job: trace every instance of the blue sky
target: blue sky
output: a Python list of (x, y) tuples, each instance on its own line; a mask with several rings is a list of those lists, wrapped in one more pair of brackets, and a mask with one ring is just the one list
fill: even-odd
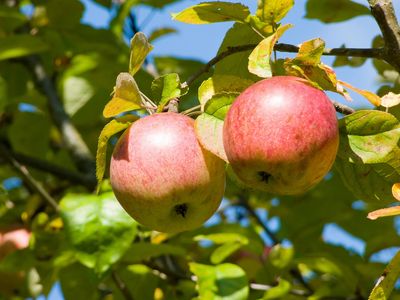
[[(141, 31), (148, 35), (155, 29), (162, 27), (172, 27), (176, 29), (177, 33), (155, 41), (152, 55), (188, 57), (198, 59), (205, 62), (211, 59), (216, 53), (225, 33), (231, 26), (232, 22), (203, 25), (190, 25), (173, 21), (170, 16), (171, 13), (180, 11), (187, 7), (202, 1), (187, 0), (167, 6), (164, 10), (151, 11), (147, 6), (138, 6), (134, 10)], [(294, 24), (294, 28), (287, 31), (280, 42), (297, 44), (310, 39), (320, 37), (326, 42), (328, 48), (339, 47), (344, 44), (348, 47), (370, 47), (371, 41), (380, 31), (372, 17), (366, 16), (361, 16), (342, 23), (324, 24), (316, 20), (303, 19), (306, 1), (297, 0), (294, 8), (283, 21)], [(337, 77), (359, 88), (376, 91), (379, 85), (376, 73), (369, 60), (362, 67), (358, 68), (343, 67), (335, 69)], [(324, 230), (323, 239), (329, 243), (342, 245), (360, 254), (364, 251), (365, 245), (363, 241), (352, 236), (338, 226), (332, 223), (327, 225)], [(89, 0), (81, 0), (87, 7), (82, 21), (95, 27), (107, 27), (114, 14)], [(389, 249), (375, 256), (375, 260), (388, 261), (394, 254), (394, 250)], [(352, 94), (354, 102), (348, 105), (356, 107), (369, 106), (368, 102), (359, 96)], [(63, 299), (59, 285), (55, 285), (48, 299), (53, 300)], [(254, 13), (256, 7), (256, 0), (241, 1), (250, 7)], [(277, 230), (280, 223), (273, 219), (268, 221), (272, 228)], [(331, 98), (341, 102), (346, 102), (343, 98), (335, 94), (330, 94)], [(333, 58), (324, 57), (324, 62), (331, 66)], [(397, 12), (400, 12), (400, 1), (395, 1)], [(355, 2), (366, 4), (367, 0), (356, 0)], [(265, 212), (259, 212), (262, 217), (266, 219)], [(286, 53), (281, 53), (279, 57), (285, 57)], [(152, 15), (150, 22), (147, 22), (150, 15)]]

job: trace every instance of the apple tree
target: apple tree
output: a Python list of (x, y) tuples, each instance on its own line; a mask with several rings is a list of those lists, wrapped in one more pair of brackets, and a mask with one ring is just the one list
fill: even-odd
[[(183, 0), (87, 0), (2, 0), (0, 7), (0, 299), (23, 299), (49, 295), (51, 289), (61, 289), (64, 299), (368, 299), (399, 299), (400, 252), (381, 257), (382, 252), (399, 248), (398, 220), (400, 195), (400, 28), (392, 0), (266, 0), (234, 2), (192, 1), (184, 10), (172, 12), (173, 21), (204, 26), (211, 23), (230, 22), (231, 26), (221, 41), (218, 52), (206, 62), (179, 57), (152, 55), (158, 39), (175, 32), (175, 28), (161, 28), (145, 34), (136, 19), (137, 6), (145, 6), (156, 11)], [(300, 6), (306, 9), (306, 18), (328, 23), (345, 22), (362, 14), (374, 19), (381, 34), (371, 39), (369, 48), (327, 47), (321, 35), (297, 45), (280, 42), (287, 32), (305, 30), (287, 22), (287, 13)], [(371, 63), (382, 83), (377, 91), (366, 91), (343, 79), (335, 73), (341, 66), (358, 67)], [(112, 20), (107, 28), (96, 28), (81, 22), (88, 1), (109, 10)], [(351, 104), (351, 96), (357, 94), (365, 99), (364, 110)], [(348, 245), (355, 239), (364, 246), (358, 251)], [(327, 55), (335, 58), (331, 66), (324, 62)], [(276, 98), (274, 87), (272, 82), (280, 82)], [(330, 238), (326, 228), (337, 228)], [(298, 131), (297, 143), (291, 139)], [(270, 157), (280, 158), (272, 164)]]

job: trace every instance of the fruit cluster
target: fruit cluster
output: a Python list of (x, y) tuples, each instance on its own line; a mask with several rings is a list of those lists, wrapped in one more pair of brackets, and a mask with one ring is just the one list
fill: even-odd
[[(223, 142), (227, 158), (234, 172), (241, 181), (249, 187), (280, 195), (291, 195), (304, 193), (321, 181), (330, 169), (335, 159), (339, 141), (338, 126), (335, 110), (329, 98), (321, 91), (302, 79), (290, 76), (278, 76), (256, 82), (237, 97), (226, 116), (223, 131)], [(120, 138), (114, 150), (111, 161), (110, 172), (111, 185), (118, 200), (128, 213), (140, 223), (152, 229), (164, 232), (177, 232), (194, 229), (200, 226), (216, 211), (224, 195), (225, 181), (225, 162), (201, 146), (197, 139), (191, 118), (181, 114), (168, 112), (151, 115), (141, 119), (131, 125)]]

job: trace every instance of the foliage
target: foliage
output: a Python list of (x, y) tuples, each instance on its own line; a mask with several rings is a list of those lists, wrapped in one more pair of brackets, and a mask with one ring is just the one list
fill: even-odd
[[(159, 57), (152, 55), (150, 42), (176, 32), (176, 28), (159, 28), (147, 37), (139, 31), (133, 37), (124, 35), (124, 26), (139, 4), (158, 9), (180, 0), (160, 1), (156, 0), (136, 1), (91, 0), (116, 13), (108, 29), (98, 29), (80, 23), (85, 8), (79, 0), (0, 1), (0, 235), (14, 228), (26, 227), (31, 233), (30, 246), (25, 249), (8, 252), (0, 244), (0, 299), (22, 299), (48, 293), (58, 281), (65, 299), (366, 299), (399, 299), (400, 293), (395, 283), (400, 271), (399, 253), (387, 266), (373, 258), (379, 251), (399, 246), (396, 222), (400, 209), (398, 205), (400, 180), (399, 69), (375, 55), (362, 57), (338, 56), (333, 66), (360, 66), (369, 58), (383, 82), (376, 94), (354, 87), (338, 78), (331, 67), (321, 62), (321, 56), (327, 54), (323, 37), (305, 41), (298, 47), (283, 48), (279, 41), (287, 30), (302, 30), (284, 22), (291, 9), (303, 2), (290, 0), (259, 0), (256, 12), (251, 12), (244, 0), (242, 4), (220, 1), (199, 3), (173, 14), (174, 20), (191, 24), (234, 22), (222, 41), (216, 57), (208, 64), (180, 57)], [(355, 112), (345, 116), (339, 115), (340, 146), (334, 167), (323, 182), (302, 196), (278, 197), (248, 189), (234, 176), (228, 164), (225, 199), (211, 222), (196, 230), (173, 235), (151, 231), (132, 220), (118, 204), (109, 185), (107, 168), (110, 153), (119, 135), (133, 122), (147, 114), (175, 109), (194, 118), (196, 134), (203, 147), (227, 161), (222, 142), (222, 130), (226, 113), (237, 96), (255, 81), (277, 75), (295, 75), (312, 86), (350, 98), (346, 89), (351, 89), (365, 97), (374, 108)], [(371, 13), (365, 5), (349, 0), (306, 0), (306, 17), (326, 23), (339, 22)], [(366, 246), (362, 252), (347, 247), (340, 241), (335, 245), (322, 238), (327, 227), (336, 225)], [(297, 53), (284, 59), (276, 59), (275, 52), (293, 50)], [(372, 43), (374, 50), (384, 46), (383, 37), (377, 36)], [(21, 282), (19, 288), (11, 291), (7, 285), (15, 277)], [(30, 9), (33, 14), (23, 14), (21, 7)], [(273, 231), (269, 227), (272, 222), (280, 224)]]

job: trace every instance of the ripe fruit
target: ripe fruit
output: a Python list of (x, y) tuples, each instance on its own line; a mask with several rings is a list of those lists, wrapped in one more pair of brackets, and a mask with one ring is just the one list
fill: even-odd
[(305, 80), (290, 76), (278, 76), (257, 82), (248, 88), (235, 100), (228, 113), (224, 122), (223, 137), (225, 151), (235, 174), (248, 186), (276, 194), (288, 195), (303, 193), (312, 187), (324, 177), (331, 167), (335, 159), (339, 143), (338, 128), (335, 110), (329, 98), (321, 91), (309, 85)]
[(217, 209), (222, 199), (225, 186), (225, 163), (220, 159), (200, 146), (195, 134), (192, 119), (184, 115), (168, 112), (145, 117), (132, 124), (121, 137), (114, 150), (111, 161), (110, 170), (110, 178), (112, 187), (117, 198), (126, 211), (138, 222), (152, 229), (164, 232), (178, 232), (193, 229), (202, 225)]

